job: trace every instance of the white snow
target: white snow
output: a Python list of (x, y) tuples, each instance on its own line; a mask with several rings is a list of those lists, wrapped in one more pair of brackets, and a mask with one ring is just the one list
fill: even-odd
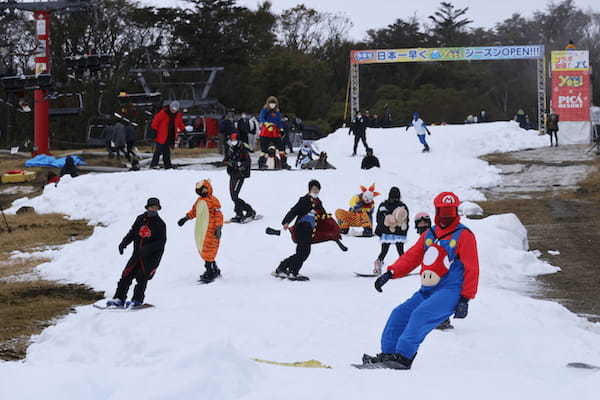
[[(119, 257), (117, 246), (150, 195), (161, 198), (161, 215), (168, 227), (168, 244), (160, 267), (147, 289), (147, 301), (158, 307), (138, 312), (104, 312), (84, 305), (35, 337), (24, 362), (0, 362), (0, 399), (256, 399), (382, 399), (405, 398), (494, 399), (593, 399), (600, 379), (600, 374), (564, 368), (569, 361), (600, 363), (600, 328), (573, 314), (557, 303), (529, 298), (523, 293), (535, 275), (558, 271), (527, 249), (526, 230), (514, 214), (462, 221), (477, 234), (481, 268), (479, 294), (471, 304), (468, 319), (454, 321), (456, 329), (449, 332), (433, 331), (424, 342), (411, 371), (358, 371), (348, 365), (361, 359), (363, 352), (378, 353), (380, 333), (391, 310), (418, 289), (419, 277), (413, 276), (389, 282), (381, 295), (373, 289), (373, 280), (353, 277), (353, 272), (369, 272), (380, 247), (376, 239), (343, 238), (350, 251), (344, 254), (332, 243), (315, 245), (302, 271), (312, 279), (304, 283), (277, 280), (268, 275), (282, 259), (292, 253), (294, 247), (286, 232), (280, 238), (263, 234), (266, 226), (278, 227), (284, 214), (305, 190), (309, 178), (322, 181), (321, 197), (328, 212), (347, 207), (349, 198), (363, 185), (375, 183), (383, 201), (392, 185), (399, 186), (412, 215), (424, 210), (433, 215), (432, 199), (440, 190), (453, 190), (464, 200), (476, 201), (485, 198), (475, 187), (489, 187), (500, 183), (499, 170), (476, 158), (485, 153), (544, 146), (547, 138), (519, 130), (512, 122), (461, 126), (431, 127), (431, 154), (422, 154), (416, 136), (401, 129), (368, 131), (368, 140), (384, 168), (360, 171), (360, 159), (350, 157), (353, 138), (343, 129), (319, 143), (337, 169), (321, 171), (254, 172), (240, 193), (265, 219), (246, 225), (226, 225), (217, 261), (225, 277), (208, 287), (195, 284), (204, 267), (193, 244), (193, 223), (180, 228), (175, 223), (195, 201), (194, 182), (210, 177), (227, 217), (233, 214), (225, 171), (153, 171), (92, 175), (63, 179), (58, 187), (50, 186), (36, 199), (16, 201), (9, 213), (26, 204), (40, 212), (64, 212), (75, 218), (87, 218), (93, 223), (102, 223), (90, 238), (67, 245), (61, 251), (48, 252), (54, 259), (38, 268), (43, 276), (91, 285), (111, 296), (131, 249)], [(253, 363), (252, 357), (283, 361), (316, 359), (333, 366), (332, 370), (289, 368)], [(414, 243), (416, 236), (412, 224), (408, 242)], [(386, 262), (396, 259), (392, 249)]]

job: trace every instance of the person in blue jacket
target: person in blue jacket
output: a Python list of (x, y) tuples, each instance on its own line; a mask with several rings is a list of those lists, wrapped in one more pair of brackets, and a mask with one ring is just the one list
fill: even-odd
[(282, 139), (282, 130), (284, 127), (277, 97), (271, 96), (267, 100), (265, 106), (261, 109), (258, 120), (261, 126), (259, 136), (261, 152), (262, 152), (261, 156), (259, 159), (259, 168), (261, 168), (266, 162), (269, 147), (274, 146), (279, 152), (279, 157), (284, 168), (290, 168), (287, 164), (287, 159)]

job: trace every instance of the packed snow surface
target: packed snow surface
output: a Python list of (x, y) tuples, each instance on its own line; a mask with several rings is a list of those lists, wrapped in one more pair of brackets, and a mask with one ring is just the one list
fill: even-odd
[[(217, 261), (224, 277), (209, 286), (195, 283), (204, 268), (193, 241), (193, 222), (178, 228), (176, 222), (195, 201), (194, 183), (210, 177), (227, 219), (233, 215), (226, 172), (177, 170), (85, 175), (74, 179), (64, 178), (57, 187), (48, 186), (39, 198), (17, 201), (10, 211), (29, 204), (39, 212), (63, 212), (74, 218), (86, 218), (98, 226), (90, 238), (67, 245), (62, 250), (49, 252), (54, 259), (38, 268), (44, 277), (88, 284), (111, 297), (132, 247), (121, 257), (116, 247), (150, 196), (159, 196), (163, 207), (160, 214), (167, 224), (168, 242), (161, 266), (148, 286), (146, 300), (157, 307), (137, 312), (101, 311), (84, 305), (35, 337), (24, 362), (0, 362), (0, 399), (312, 399), (500, 399), (596, 399), (600, 373), (565, 368), (569, 361), (600, 363), (600, 329), (554, 302), (534, 299), (523, 294), (535, 275), (558, 271), (528, 250), (526, 230), (513, 214), (463, 221), (477, 236), (481, 270), (478, 298), (471, 302), (468, 319), (454, 321), (454, 331), (433, 331), (424, 342), (410, 371), (358, 371), (349, 365), (360, 360), (363, 353), (379, 353), (379, 337), (390, 311), (420, 287), (416, 275), (388, 282), (381, 294), (374, 291), (372, 279), (354, 277), (353, 272), (369, 272), (380, 248), (376, 238), (343, 238), (350, 250), (343, 254), (333, 242), (316, 245), (302, 271), (312, 278), (309, 282), (279, 281), (268, 274), (295, 249), (287, 232), (278, 237), (264, 235), (265, 226), (279, 227), (284, 214), (306, 190), (307, 182), (314, 177), (322, 182), (321, 199), (329, 213), (346, 206), (361, 185), (375, 183), (383, 201), (392, 185), (399, 186), (412, 215), (422, 210), (433, 214), (432, 199), (439, 191), (452, 190), (464, 200), (479, 201), (484, 197), (476, 188), (499, 184), (499, 171), (477, 157), (485, 153), (547, 146), (547, 138), (519, 129), (512, 123), (433, 127), (428, 138), (433, 152), (424, 155), (413, 129), (369, 130), (368, 139), (383, 168), (360, 171), (360, 158), (351, 158), (352, 138), (345, 128), (318, 143), (337, 170), (254, 172), (242, 188), (241, 197), (250, 202), (265, 219), (245, 225), (226, 224)], [(302, 369), (254, 363), (253, 357), (281, 361), (320, 360), (334, 369)], [(386, 262), (395, 261), (395, 250), (390, 250)], [(408, 242), (417, 240), (412, 224)]]

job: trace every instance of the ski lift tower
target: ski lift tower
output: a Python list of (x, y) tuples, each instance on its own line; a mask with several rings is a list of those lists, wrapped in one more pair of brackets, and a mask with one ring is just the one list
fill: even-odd
[[(33, 12), (33, 15), (36, 26), (37, 50), (35, 56), (35, 75), (50, 74), (51, 67), (50, 48), (50, 30), (51, 14), (54, 12), (67, 12), (78, 11), (91, 6), (92, 0), (69, 0), (47, 1), (26, 1), (9, 0), (0, 2), (0, 10), (8, 9)], [(41, 154), (49, 154), (49, 136), (48, 132), (49, 124), (49, 113), (48, 90), (39, 88), (34, 91), (34, 155)]]

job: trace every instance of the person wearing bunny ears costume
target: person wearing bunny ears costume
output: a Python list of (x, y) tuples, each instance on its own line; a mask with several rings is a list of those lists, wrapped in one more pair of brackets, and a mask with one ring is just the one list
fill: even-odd
[(349, 210), (337, 209), (335, 213), (337, 220), (343, 234), (347, 234), (350, 227), (363, 227), (363, 237), (373, 237), (372, 222), (372, 216), (374, 208), (374, 197), (378, 196), (381, 194), (375, 191), (375, 184), (372, 184), (370, 187), (360, 186), (361, 193), (355, 195), (351, 198)]
[(392, 311), (381, 337), (381, 353), (376, 356), (363, 355), (363, 364), (358, 364), (356, 368), (377, 368), (410, 369), (419, 347), (427, 335), (454, 313), (454, 318), (465, 318), (468, 313), (468, 302), (476, 296), (478, 284), (479, 266), (476, 237), (468, 228), (461, 224), (458, 213), (459, 199), (453, 192), (442, 192), (434, 200), (436, 225), (422, 234), (416, 243), (375, 281), (375, 289), (381, 293), (383, 287), (389, 280), (404, 277), (421, 264), (421, 288), (410, 298)]

